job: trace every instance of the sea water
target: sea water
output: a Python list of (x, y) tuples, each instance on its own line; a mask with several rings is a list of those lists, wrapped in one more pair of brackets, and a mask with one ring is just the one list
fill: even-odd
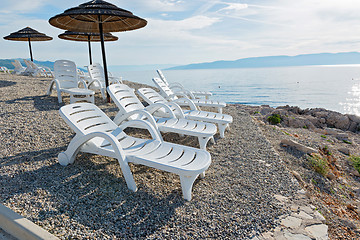
[[(220, 100), (230, 103), (238, 103), (252, 105), (269, 105), (273, 107), (287, 105), (294, 106), (298, 106), (303, 109), (308, 108), (324, 108), (344, 113), (355, 114), (360, 115), (360, 65), (339, 65), (335, 66), (310, 66), (290, 67), (256, 68), (222, 69), (178, 70), (162, 70), (169, 83), (174, 82), (180, 82), (185, 87), (189, 89), (210, 91), (214, 94), (210, 99)], [(151, 80), (154, 77), (158, 77), (155, 69), (152, 71), (126, 71), (115, 74), (123, 77), (123, 79), (146, 84), (154, 86)]]

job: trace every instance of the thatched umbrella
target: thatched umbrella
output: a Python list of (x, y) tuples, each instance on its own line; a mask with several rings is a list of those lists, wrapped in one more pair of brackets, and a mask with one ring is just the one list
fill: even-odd
[[(147, 21), (134, 15), (130, 11), (122, 9), (110, 3), (100, 0), (95, 0), (93, 1), (87, 2), (78, 6), (64, 11), (64, 13), (59, 14), (49, 19), (50, 24), (61, 29), (78, 32), (95, 32), (100, 34), (101, 45), (103, 61), (106, 86), (108, 86), (108, 77), (103, 33), (127, 31), (141, 28), (146, 26)], [(109, 94), (107, 95), (108, 103), (110, 100)]]
[(7, 40), (20, 41), (28, 41), (29, 44), (30, 56), (32, 62), (33, 60), (31, 45), (31, 41), (48, 41), (53, 39), (53, 38), (37, 31), (29, 27), (27, 27), (15, 32), (14, 32), (3, 38)]
[[(99, 42), (100, 40), (100, 34), (98, 33), (91, 33), (79, 32), (65, 31), (65, 32), (57, 36), (60, 38), (66, 40), (88, 42), (88, 46), (89, 54), (90, 66), (92, 63), (91, 44), (91, 42)], [(118, 37), (113, 35), (110, 33), (104, 33), (104, 41), (114, 41), (118, 40)]]

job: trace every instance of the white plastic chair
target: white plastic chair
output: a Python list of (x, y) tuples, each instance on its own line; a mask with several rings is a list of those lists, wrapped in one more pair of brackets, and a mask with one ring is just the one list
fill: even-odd
[[(190, 99), (185, 99), (181, 100), (187, 103), (190, 110), (182, 110), (182, 114), (188, 119), (207, 122), (217, 124), (221, 138), (225, 138), (225, 131), (229, 126), (229, 125), (233, 120), (232, 116), (220, 113), (211, 112), (203, 111), (199, 111), (195, 105)], [(156, 91), (150, 88), (141, 88), (137, 90), (139, 94), (148, 104), (161, 103), (168, 104), (171, 108), (178, 109), (177, 102), (170, 102), (163, 97)], [(158, 114), (162, 115), (165, 114), (158, 111)]]
[(217, 101), (202, 99), (196, 99), (194, 95), (189, 91), (179, 92), (173, 92), (161, 79), (157, 78), (152, 79), (154, 83), (159, 90), (161, 95), (168, 100), (172, 101), (176, 101), (180, 106), (186, 106), (189, 99), (190, 100), (197, 106), (200, 107), (212, 107), (217, 109), (219, 113), (222, 113), (222, 108), (227, 106), (225, 102)]
[(174, 92), (179, 92), (188, 93), (186, 92), (190, 91), (190, 93), (194, 95), (195, 98), (198, 98), (205, 97), (205, 99), (209, 99), (210, 96), (212, 96), (212, 93), (208, 91), (201, 91), (187, 90), (181, 83), (177, 82), (172, 82), (170, 85), (169, 83), (165, 77), (161, 70), (157, 69), (159, 70), (156, 70), (161, 80)]
[[(129, 162), (147, 166), (179, 175), (184, 199), (191, 200), (191, 193), (193, 184), (198, 176), (204, 177), (205, 172), (211, 164), (211, 156), (207, 151), (170, 143), (163, 141), (159, 132), (148, 122), (140, 120), (129, 121), (119, 126), (118, 126), (95, 105), (88, 103), (77, 103), (64, 106), (60, 109), (60, 115), (76, 134), (69, 144), (65, 152), (61, 152), (58, 156), (58, 160), (61, 165), (67, 165), (74, 162), (78, 152), (83, 152), (117, 158), (129, 190), (135, 191), (138, 190), (129, 166)], [(134, 125), (137, 126), (141, 125), (150, 132), (152, 139), (142, 139), (128, 136), (123, 130)]]
[(56, 88), (58, 99), (59, 104), (62, 102), (62, 98), (61, 94), (62, 92), (70, 94), (70, 103), (74, 103), (74, 102), (83, 100), (94, 103), (94, 91), (87, 89), (87, 86), (85, 82), (80, 80), (84, 87), (83, 89), (78, 87), (79, 82), (78, 80), (76, 66), (74, 62), (67, 60), (57, 60), (54, 64), (54, 69), (55, 79), (51, 82), (46, 95), (51, 95), (52, 89)]
[[(88, 88), (97, 91), (95, 90), (100, 90), (101, 93), (104, 100), (106, 97), (106, 85), (105, 80), (104, 71), (102, 67), (99, 63), (95, 63), (93, 64), (88, 66), (88, 71), (91, 79), (90, 80), (88, 84)], [(109, 86), (111, 84), (118, 84), (122, 83), (121, 79), (108, 75), (109, 82)]]
[[(140, 119), (149, 121), (154, 127), (158, 128), (162, 132), (173, 132), (182, 135), (188, 135), (197, 137), (199, 141), (199, 145), (201, 149), (206, 149), (207, 142), (211, 139), (213, 140), (213, 136), (217, 130), (216, 126), (213, 124), (185, 119), (183, 115), (176, 117), (174, 111), (167, 105), (162, 103), (152, 104), (145, 108), (138, 98), (135, 96), (134, 90), (123, 84), (112, 84), (107, 89), (110, 96), (119, 109), (119, 111), (113, 121), (118, 125), (128, 120)], [(169, 117), (157, 117), (153, 115), (158, 109), (162, 109), (168, 113)], [(177, 110), (180, 112), (182, 113), (181, 109)]]
[(19, 60), (13, 60), (15, 61), (10, 63), (15, 67), (15, 68), (13, 72), (14, 74), (18, 75), (23, 74), (26, 68), (23, 66), (22, 65)]

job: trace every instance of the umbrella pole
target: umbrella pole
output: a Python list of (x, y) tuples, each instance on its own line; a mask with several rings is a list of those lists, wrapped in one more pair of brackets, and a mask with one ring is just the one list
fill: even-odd
[(102, 54), (104, 69), (105, 80), (107, 96), (107, 102), (110, 103), (110, 97), (107, 91), (107, 87), (109, 86), (108, 77), (107, 66), (106, 61), (105, 48), (104, 41), (103, 30), (103, 26), (101, 21), (101, 17), (99, 14), (99, 28), (101, 44)]
[(30, 38), (28, 38), (29, 47), (31, 60), (33, 63), (33, 60), (32, 51)]
[(91, 49), (90, 36), (88, 36), (88, 41), (89, 55), (90, 65), (92, 65), (92, 56)]

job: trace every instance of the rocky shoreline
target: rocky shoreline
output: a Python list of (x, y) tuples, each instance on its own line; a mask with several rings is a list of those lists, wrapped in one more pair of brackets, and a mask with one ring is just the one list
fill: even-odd
[[(194, 186), (192, 202), (182, 200), (179, 179), (175, 175), (138, 165), (130, 165), (139, 188), (135, 194), (128, 190), (117, 162), (113, 159), (87, 154), (79, 154), (74, 164), (66, 167), (60, 166), (57, 161), (57, 154), (64, 150), (74, 135), (58, 114), (59, 105), (55, 94), (49, 97), (45, 95), (50, 79), (0, 74), (0, 123), (2, 148), (0, 152), (0, 200), (5, 205), (61, 239), (112, 239), (116, 238), (133, 239), (181, 239), (185, 238), (248, 239), (277, 239), (295, 236), (316, 238), (316, 227), (325, 225), (331, 239), (352, 239), (359, 237), (358, 200), (360, 196), (360, 179), (349, 160), (349, 155), (360, 155), (359, 150), (360, 139), (357, 134), (359, 123), (356, 116), (344, 115), (324, 110), (302, 110), (295, 107), (271, 108), (267, 106), (258, 107), (241, 105), (230, 105), (224, 109), (224, 113), (232, 115), (235, 120), (223, 140), (216, 134), (216, 143), (207, 147), (212, 156), (212, 163), (205, 178), (197, 181)], [(329, 161), (329, 170), (324, 176), (315, 171), (308, 159), (315, 154)], [(173, 134), (165, 134), (164, 140), (197, 147), (197, 139), (190, 137), (183, 138)], [(97, 94), (95, 103), (112, 118), (117, 112), (115, 104), (108, 104)], [(274, 125), (268, 122), (268, 117), (279, 113), (280, 122)], [(300, 225), (287, 221), (294, 218), (300, 219)], [(127, 82), (132, 88), (139, 88), (141, 84)], [(327, 239), (327, 232), (319, 237)], [(307, 147), (311, 152), (303, 152)], [(135, 130), (129, 133), (140, 134)], [(65, 96), (65, 104), (69, 101)]]

